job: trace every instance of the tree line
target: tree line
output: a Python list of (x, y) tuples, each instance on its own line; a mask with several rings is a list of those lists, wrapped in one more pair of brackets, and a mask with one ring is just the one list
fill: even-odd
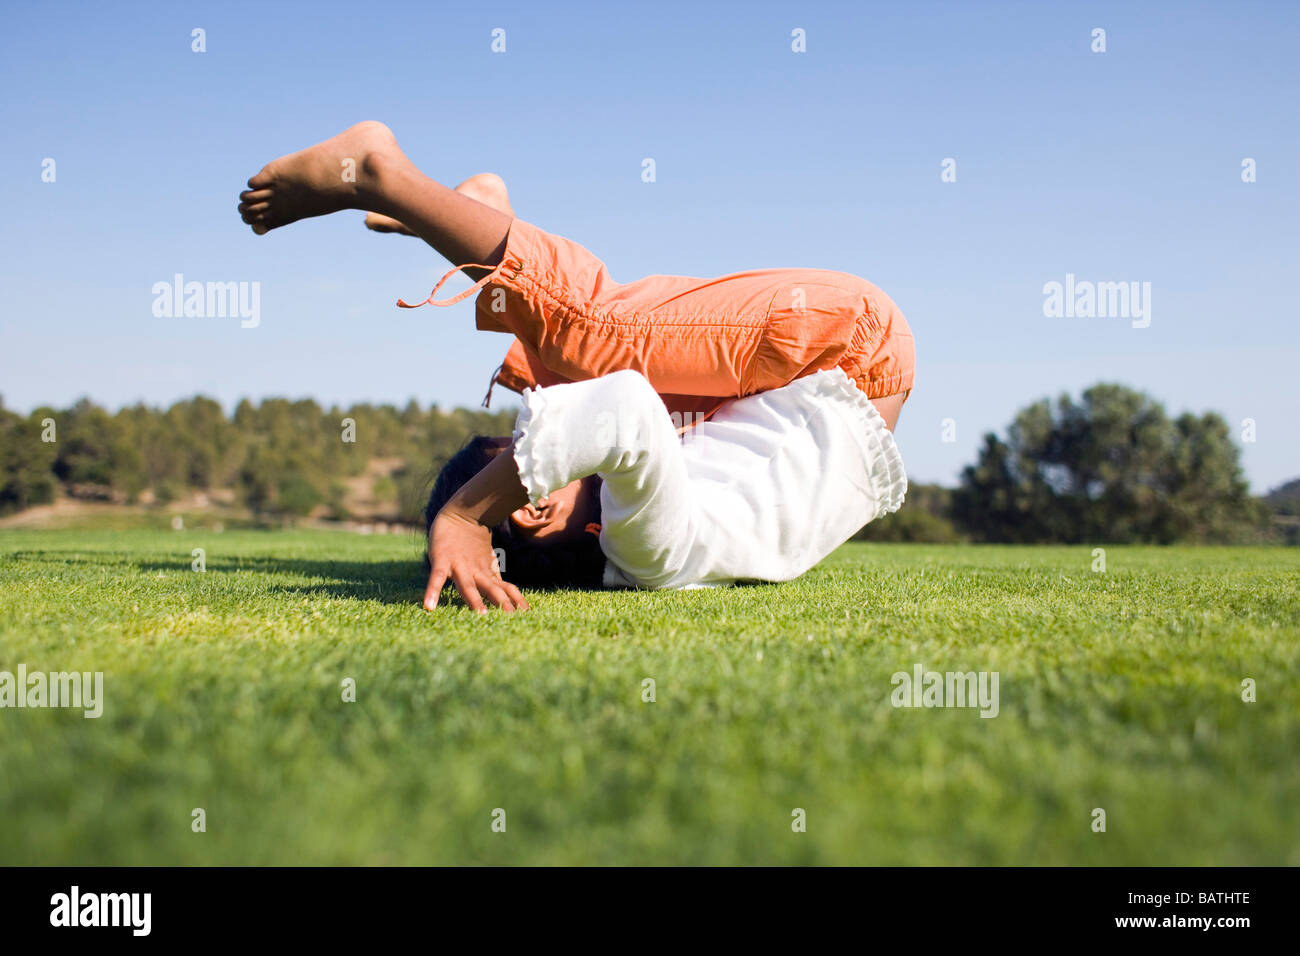
[[(510, 435), (515, 411), (360, 404), (325, 409), (312, 399), (241, 401), (230, 416), (212, 399), (197, 396), (161, 409), (136, 404), (112, 413), (83, 398), (69, 409), (38, 408), (26, 416), (0, 407), (0, 515), (51, 502), (59, 495), (127, 502), (169, 503), (197, 492), (221, 494), (222, 500), (264, 517), (351, 518), (349, 489), (379, 461), (389, 463), (366, 484), (386, 519), (417, 523), (429, 485), (438, 468), (474, 433)], [(916, 541), (1230, 543), (1271, 540), (1298, 541), (1300, 481), (1262, 499), (1251, 496), (1228, 425), (1217, 413), (1169, 415), (1156, 399), (1121, 385), (1099, 384), (1074, 397), (1038, 401), (1019, 411), (1003, 435), (989, 433), (955, 489), (913, 483), (904, 509), (859, 531), (858, 539)]]
[(1084, 391), (1078, 401), (1068, 395), (1037, 401), (1018, 412), (1004, 434), (986, 433), (975, 461), (964, 469), (956, 489), (913, 485), (903, 510), (862, 530), (858, 537), (868, 540), (965, 540), (1010, 543), (1263, 543), (1267, 542), (1300, 543), (1295, 507), (1296, 480), (1262, 499), (1251, 496), (1228, 423), (1217, 413), (1169, 415), (1161, 403), (1144, 393), (1116, 384), (1098, 384)]
[(229, 416), (212, 398), (194, 397), (163, 410), (136, 404), (112, 413), (84, 399), (67, 409), (39, 408), (26, 417), (0, 407), (0, 515), (53, 501), (58, 493), (130, 503), (145, 501), (167, 503), (194, 492), (224, 491), (232, 503), (256, 515), (293, 517), (314, 514), (347, 519), (347, 480), (363, 475), (374, 459), (397, 460), (397, 467), (376, 479), (378, 496), (389, 505), (389, 519), (416, 521), (424, 504), (420, 499), (437, 468), (474, 433), (511, 434), (514, 412), (423, 407), (412, 401), (404, 407), (365, 404), (325, 409), (313, 400), (266, 399), (257, 404), (243, 399)]

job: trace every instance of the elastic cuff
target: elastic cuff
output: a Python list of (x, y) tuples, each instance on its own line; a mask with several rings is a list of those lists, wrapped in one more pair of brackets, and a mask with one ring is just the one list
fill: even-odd
[(864, 435), (869, 449), (869, 479), (878, 509), (872, 520), (898, 510), (904, 503), (908, 482), (902, 457), (892, 433), (887, 427), (882, 416), (866, 394), (851, 381), (841, 368), (839, 376), (832, 372), (826, 376), (827, 386), (859, 408), (867, 420), (869, 426)]
[(475, 302), (475, 326), (477, 330), (510, 333), (514, 331), (502, 320), (503, 313), (491, 310), (490, 298), (498, 289), (512, 289), (517, 292), (522, 291), (516, 281), (528, 268), (538, 260), (539, 236), (540, 231), (537, 227), (519, 218), (511, 220), (501, 261), (475, 288), (480, 290)]
[(537, 388), (523, 391), (523, 407), (517, 418), (514, 431), (514, 457), (520, 480), (528, 495), (531, 503), (535, 505), (552, 490), (540, 473), (542, 467), (540, 451), (537, 447), (537, 434), (541, 427), (540, 421), (536, 421), (545, 405), (544, 389)]

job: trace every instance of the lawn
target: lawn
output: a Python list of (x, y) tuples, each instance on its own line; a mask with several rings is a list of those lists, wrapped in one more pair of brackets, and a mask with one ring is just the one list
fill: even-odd
[[(0, 709), (0, 864), (810, 863), (839, 864), (1300, 864), (1300, 550), (1108, 547), (1105, 573), (1093, 572), (1092, 547), (848, 545), (798, 582), (717, 590), (534, 594), (529, 614), (477, 616), (458, 605), (430, 615), (419, 608), (418, 540), (316, 531), (0, 531), (0, 671), (103, 671), (103, 716), (92, 720), (71, 709)], [(971, 708), (894, 708), (891, 674), (924, 670), (999, 672), (999, 715), (987, 719)], [(206, 550), (206, 571), (191, 570), (193, 548)], [(1242, 679), (1256, 681), (1256, 702), (1242, 701)], [(1105, 809), (1106, 832), (1093, 832), (1094, 808)], [(205, 810), (206, 831), (192, 830), (193, 809)], [(792, 829), (796, 807), (806, 813), (806, 832)], [(355, 702), (344, 701), (344, 679), (355, 680)], [(496, 809), (505, 810), (505, 832), (492, 829)]]

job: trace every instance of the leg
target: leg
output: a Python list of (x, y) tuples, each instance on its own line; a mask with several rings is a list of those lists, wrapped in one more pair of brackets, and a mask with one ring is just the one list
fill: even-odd
[(892, 300), (870, 282), (844, 273), (805, 269), (760, 270), (709, 279), (656, 275), (625, 284), (615, 283), (600, 260), (578, 244), (515, 219), (501, 269), (477, 300), (477, 328), (514, 333), (516, 339), (494, 381), (512, 390), (598, 377), (627, 367), (642, 372), (673, 412), (710, 413), (722, 399), (778, 388), (812, 372), (839, 366), (875, 405), (892, 429), (913, 378), (914, 357), (910, 327)]
[[(241, 193), (240, 214), (258, 236), (301, 219), (330, 214), (345, 209), (363, 209), (396, 219), (455, 265), (470, 263), (494, 266), (501, 260), (512, 217), (465, 194), (447, 188), (421, 173), (400, 149), (390, 130), (379, 122), (363, 122), (324, 142), (273, 161), (248, 181), (249, 189)], [(464, 270), (475, 279), (484, 274), (481, 270)]]
[[(894, 381), (865, 382), (878, 377), (861, 364), (897, 333), (910, 334), (900, 312), (877, 288), (855, 276), (818, 270), (761, 270), (706, 280), (675, 276), (653, 276), (625, 285), (614, 282), (601, 261), (575, 242), (546, 233), (500, 210), (430, 180), (409, 161), (385, 125), (366, 121), (315, 147), (275, 160), (249, 181), (250, 189), (241, 194), (240, 214), (258, 235), (298, 220), (356, 207), (395, 219), (455, 265), (500, 266), (510, 241), (512, 262), (479, 299), (479, 328), (513, 333), (547, 369), (571, 381), (595, 377), (625, 368), (640, 370), (660, 393), (729, 397), (780, 387), (807, 373), (848, 363), (870, 398), (881, 398), (911, 389), (910, 367)], [(489, 274), (480, 269), (463, 268), (474, 280)], [(867, 384), (892, 388), (874, 394)]]
[[(501, 177), (491, 173), (481, 173), (467, 179), (455, 187), (455, 191), (476, 200), (513, 217), (515, 213), (510, 203), (506, 186)], [(364, 223), (367, 228), (380, 233), (394, 233), (411, 236), (416, 235), (399, 221), (391, 217), (370, 211), (366, 216)]]
[(864, 280), (846, 274), (806, 269), (760, 270), (707, 279), (655, 274), (627, 284), (615, 282), (599, 259), (580, 245), (516, 218), (512, 225), (502, 267), (479, 297), (476, 320), (480, 330), (512, 333), (519, 342), (524, 362), (515, 362), (511, 372), (521, 372), (521, 364), (536, 378), (539, 368), (565, 381), (580, 381), (628, 368), (640, 371), (662, 395), (730, 398), (781, 387), (808, 373), (833, 367), (858, 354), (870, 355), (892, 329), (877, 304), (880, 292)]

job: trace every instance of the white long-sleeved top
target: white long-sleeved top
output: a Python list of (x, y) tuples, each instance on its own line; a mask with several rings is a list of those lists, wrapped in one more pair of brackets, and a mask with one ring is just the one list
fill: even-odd
[(641, 374), (628, 370), (581, 382), (527, 390), (515, 430), (515, 457), (521, 480), (533, 503), (578, 478), (596, 474), (602, 478), (600, 543), (607, 560), (604, 585), (670, 588), (729, 583), (739, 580), (787, 581), (803, 574), (871, 520), (901, 507), (907, 483), (901, 455), (879, 412), (840, 369), (807, 375), (784, 387), (728, 402), (710, 419), (679, 436), (660, 398)]

